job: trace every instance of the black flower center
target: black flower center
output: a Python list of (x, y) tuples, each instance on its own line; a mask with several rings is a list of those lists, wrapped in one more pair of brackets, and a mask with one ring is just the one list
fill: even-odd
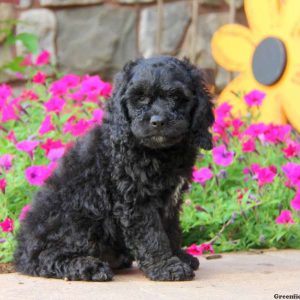
[(269, 37), (262, 40), (256, 48), (252, 61), (252, 68), (255, 79), (260, 83), (269, 86), (274, 84), (279, 81), (283, 74), (286, 67), (287, 61), (287, 55), (284, 43), (280, 39), (273, 37)]

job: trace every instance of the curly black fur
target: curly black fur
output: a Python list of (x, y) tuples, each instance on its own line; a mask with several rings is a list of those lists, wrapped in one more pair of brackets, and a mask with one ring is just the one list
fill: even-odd
[(61, 160), (59, 166), (35, 196), (31, 209), (22, 224), (17, 239), (18, 243), (15, 254), (15, 263), (17, 271), (30, 275), (81, 280), (107, 281), (112, 279), (113, 275), (112, 269), (130, 267), (133, 260), (137, 260), (141, 269), (147, 277), (153, 280), (191, 280), (199, 264), (198, 260), (180, 250), (181, 234), (179, 224), (179, 215), (183, 187), (190, 178), (199, 147), (209, 150), (212, 146), (211, 136), (208, 130), (213, 122), (212, 105), (210, 97), (203, 85), (199, 71), (186, 60), (181, 61), (172, 57), (163, 56), (149, 59), (141, 59), (128, 63), (116, 77), (112, 99), (108, 101), (106, 117), (102, 126), (97, 126), (86, 135), (78, 140), (75, 145)]

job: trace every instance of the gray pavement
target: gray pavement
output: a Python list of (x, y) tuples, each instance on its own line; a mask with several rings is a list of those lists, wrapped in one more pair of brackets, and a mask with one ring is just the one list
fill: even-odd
[(290, 299), (300, 299), (300, 250), (285, 250), (283, 251), (267, 251), (262, 254), (252, 253), (237, 253), (223, 254), (221, 259), (208, 260), (204, 257), (200, 257), (201, 268), (196, 272), (196, 279), (190, 282), (153, 282), (145, 278), (137, 268), (122, 271), (117, 274), (112, 282), (103, 283), (99, 282), (69, 282), (61, 280), (29, 277), (14, 273), (0, 275), (0, 299), (7, 300), (47, 300), (84, 299), (91, 300), (96, 299), (111, 300), (153, 300), (174, 299), (178, 300), (219, 299), (276, 299), (273, 295), (292, 295), (297, 294), (299, 298)]

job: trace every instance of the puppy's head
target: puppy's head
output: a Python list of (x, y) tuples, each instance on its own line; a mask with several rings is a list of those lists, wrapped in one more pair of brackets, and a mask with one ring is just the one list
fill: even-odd
[(155, 149), (170, 147), (180, 143), (185, 137), (191, 137), (196, 145), (205, 149), (209, 149), (212, 147), (211, 136), (208, 130), (214, 120), (213, 116), (211, 99), (203, 84), (201, 77), (200, 72), (186, 60), (182, 61), (172, 57), (164, 56), (147, 59), (141, 59), (131, 62), (124, 67), (123, 71), (116, 76), (113, 100), (118, 107), (118, 114), (116, 118), (123, 122), (123, 128), (127, 127), (138, 141), (144, 146)]

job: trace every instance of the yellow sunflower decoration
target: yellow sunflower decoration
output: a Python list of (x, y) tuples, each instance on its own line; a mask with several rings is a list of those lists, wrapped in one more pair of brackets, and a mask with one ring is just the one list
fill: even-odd
[(247, 113), (246, 103), (233, 94), (247, 93), (253, 90), (259, 90), (267, 94), (259, 110), (259, 121), (278, 124), (291, 123), (300, 133), (300, 0), (245, 0), (245, 10), (248, 21), (249, 28), (236, 24), (229, 24), (222, 27), (214, 34), (212, 41), (212, 52), (215, 59), (221, 66), (230, 71), (239, 72), (238, 76), (224, 89), (219, 98), (221, 103), (226, 101), (233, 106), (233, 113), (237, 116)]

